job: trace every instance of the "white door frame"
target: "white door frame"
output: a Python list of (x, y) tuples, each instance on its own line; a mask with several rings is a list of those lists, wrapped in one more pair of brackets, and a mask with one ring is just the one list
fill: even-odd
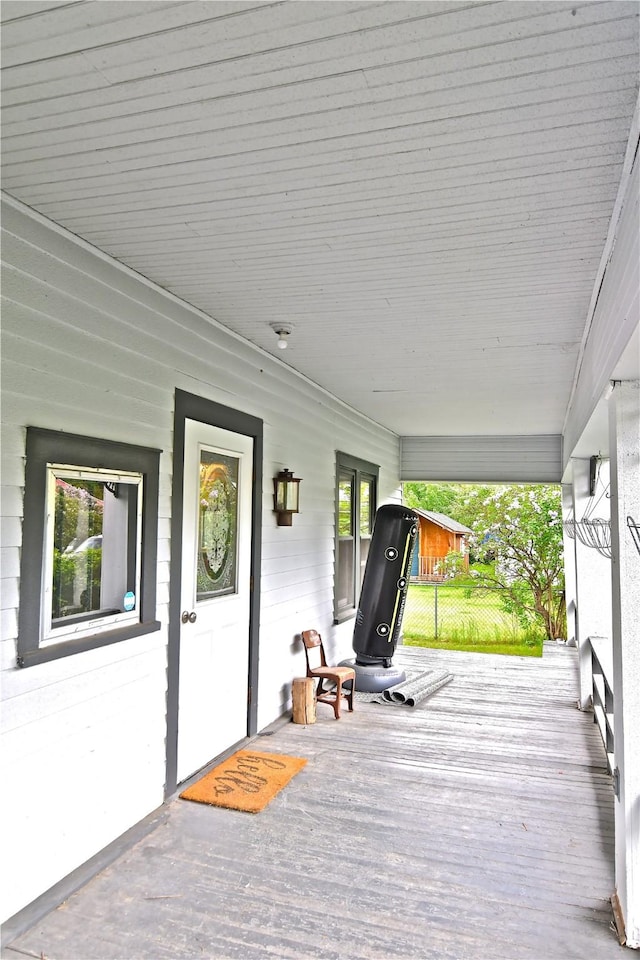
[(176, 389), (175, 398), (172, 495), (171, 508), (171, 569), (169, 611), (166, 762), (165, 799), (171, 797), (177, 790), (178, 697), (179, 689), (182, 565), (183, 482), (185, 422), (188, 418), (251, 437), (254, 442), (254, 453), (252, 503), (251, 588), (249, 626), (249, 672), (247, 729), (249, 737), (257, 733), (257, 705), (261, 543), (262, 503), (263, 422), (258, 418), (195, 395)]

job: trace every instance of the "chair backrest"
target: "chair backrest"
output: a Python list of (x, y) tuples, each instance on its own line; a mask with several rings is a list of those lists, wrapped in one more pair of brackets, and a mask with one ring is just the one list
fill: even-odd
[(327, 666), (324, 649), (321, 636), (315, 629), (303, 631), (301, 635), (305, 651), (307, 663), (307, 673), (310, 674), (310, 671), (318, 666)]

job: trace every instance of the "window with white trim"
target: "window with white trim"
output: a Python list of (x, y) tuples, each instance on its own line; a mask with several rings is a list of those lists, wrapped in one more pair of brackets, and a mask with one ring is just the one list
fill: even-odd
[(18, 649), (17, 665), (26, 666), (137, 636), (160, 628), (155, 616), (159, 450), (28, 427), (22, 554)]
[(340, 622), (355, 615), (366, 564), (373, 527), (376, 505), (379, 468), (374, 464), (338, 452), (336, 458), (336, 516), (334, 596), (334, 621)]

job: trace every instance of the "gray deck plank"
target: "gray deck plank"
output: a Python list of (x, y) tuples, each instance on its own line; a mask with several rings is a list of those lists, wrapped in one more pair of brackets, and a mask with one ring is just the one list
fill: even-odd
[(613, 891), (613, 796), (602, 744), (591, 716), (577, 710), (576, 651), (547, 644), (542, 661), (398, 647), (395, 661), (413, 669), (451, 670), (455, 679), (416, 709), (359, 703), (337, 723), (330, 708), (319, 704), (317, 723), (305, 727), (280, 720), (253, 742), (256, 749), (305, 756), (309, 764), (261, 814), (254, 816), (174, 799), (163, 822), (151, 833), (1, 953), (8, 960), (29, 955), (54, 960), (180, 960), (184, 958), (330, 958), (422, 960), (547, 960), (624, 958), (613, 929), (609, 898)]

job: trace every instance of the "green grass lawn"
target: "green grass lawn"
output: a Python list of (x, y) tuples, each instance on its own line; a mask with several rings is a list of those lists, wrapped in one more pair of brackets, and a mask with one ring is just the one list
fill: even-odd
[(465, 585), (438, 585), (436, 590), (433, 585), (409, 585), (403, 620), (403, 640), (405, 644), (432, 648), (526, 656), (542, 656), (543, 632), (535, 627), (523, 628), (515, 617), (504, 610), (498, 592)]

